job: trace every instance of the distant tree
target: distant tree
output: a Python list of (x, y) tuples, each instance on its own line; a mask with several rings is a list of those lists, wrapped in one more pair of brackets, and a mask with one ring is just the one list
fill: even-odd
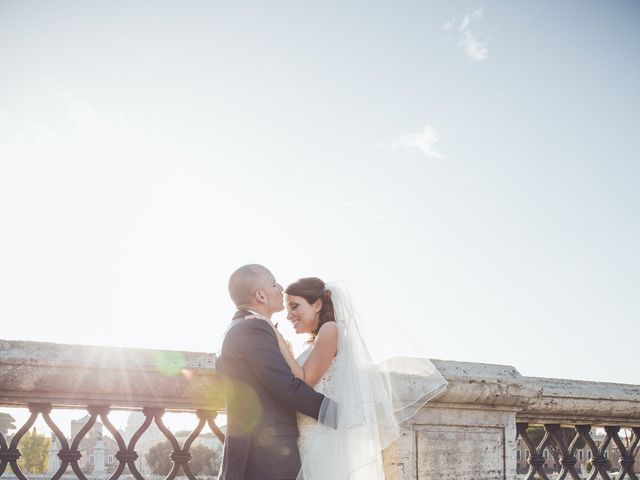
[(170, 454), (172, 453), (173, 449), (171, 445), (168, 441), (153, 446), (145, 456), (145, 458), (151, 469), (152, 474), (166, 476), (171, 470), (173, 466), (173, 463), (170, 458)]
[[(527, 428), (527, 433), (533, 444), (537, 447), (544, 437), (545, 433), (544, 427), (535, 425)], [(567, 448), (568, 449), (576, 434), (575, 429), (567, 427), (561, 427), (558, 435)], [(545, 448), (549, 451), (549, 455), (553, 458), (549, 458), (549, 462), (552, 466), (556, 458), (560, 460), (561, 451), (552, 439)], [(587, 444), (581, 437), (576, 445), (576, 449), (581, 450), (585, 448)]]
[(16, 428), (15, 423), (15, 419), (9, 414), (0, 412), (0, 433), (6, 437), (8, 435), (8, 431)]
[[(199, 476), (212, 476), (218, 473), (221, 463), (221, 457), (213, 450), (203, 445), (196, 445), (191, 447), (189, 451), (192, 457), (189, 463), (189, 467), (194, 475)], [(145, 458), (150, 467), (153, 474), (158, 475), (165, 476), (170, 472), (173, 467), (173, 463), (170, 458), (173, 448), (169, 442), (165, 441), (152, 447), (145, 456)]]
[(48, 466), (48, 451), (51, 441), (47, 436), (38, 434), (35, 427), (32, 431), (25, 434), (20, 441), (18, 447), (21, 453), (18, 464), (23, 471), (33, 473), (46, 473)]
[[(530, 426), (527, 430), (528, 436), (536, 447), (540, 444), (545, 434), (545, 429), (541, 426)], [(566, 445), (567, 449), (573, 440), (577, 432), (572, 428), (566, 427), (562, 427), (560, 430), (559, 435), (562, 441)], [(552, 456), (559, 459), (561, 451), (552, 439), (546, 447)], [(585, 439), (580, 438), (576, 444), (577, 449), (584, 449), (586, 445)]]
[(190, 452), (193, 457), (189, 463), (189, 467), (194, 475), (210, 476), (217, 475), (221, 461), (220, 455), (217, 455), (215, 451), (203, 445), (196, 445), (190, 448)]

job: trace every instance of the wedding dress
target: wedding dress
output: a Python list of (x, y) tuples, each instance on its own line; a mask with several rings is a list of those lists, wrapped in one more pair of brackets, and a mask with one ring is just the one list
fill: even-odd
[[(299, 444), (302, 467), (297, 480), (385, 480), (381, 452), (400, 436), (400, 423), (410, 418), (428, 401), (444, 390), (446, 381), (428, 360), (395, 358), (383, 365), (374, 365), (359, 331), (356, 315), (348, 295), (337, 286), (326, 286), (331, 292), (338, 332), (338, 351), (331, 364), (314, 389), (333, 401), (323, 401), (318, 422), (304, 415), (298, 414)], [(407, 373), (417, 370), (423, 379), (422, 387), (401, 399), (394, 398), (388, 371)], [(297, 359), (300, 365), (304, 364), (313, 348), (312, 343)], [(335, 424), (336, 428), (326, 427)]]
[[(299, 432), (298, 444), (300, 452), (301, 458), (306, 457), (309, 440), (315, 428), (321, 429), (328, 428), (322, 425), (318, 425), (316, 420), (301, 413), (297, 413), (297, 420)], [(336, 360), (334, 359), (325, 373), (315, 386), (313, 386), (314, 390), (330, 398), (335, 397), (335, 370)], [(310, 343), (300, 356), (296, 357), (299, 365), (303, 365), (308, 357), (314, 345)]]

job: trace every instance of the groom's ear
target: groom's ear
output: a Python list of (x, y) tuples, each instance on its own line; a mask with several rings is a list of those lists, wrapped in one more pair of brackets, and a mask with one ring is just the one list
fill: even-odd
[(262, 303), (266, 303), (266, 296), (262, 290), (257, 290), (255, 294), (255, 298), (256, 298), (258, 302)]

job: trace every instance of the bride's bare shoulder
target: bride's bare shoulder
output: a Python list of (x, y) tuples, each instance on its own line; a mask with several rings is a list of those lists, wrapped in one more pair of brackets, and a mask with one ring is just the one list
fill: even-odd
[(323, 324), (318, 331), (317, 338), (320, 338), (320, 336), (334, 337), (337, 338), (338, 331), (336, 322), (331, 321)]
[(336, 346), (338, 339), (338, 330), (336, 322), (327, 322), (321, 326), (319, 330), (314, 343), (315, 343), (316, 349), (319, 345), (322, 346)]

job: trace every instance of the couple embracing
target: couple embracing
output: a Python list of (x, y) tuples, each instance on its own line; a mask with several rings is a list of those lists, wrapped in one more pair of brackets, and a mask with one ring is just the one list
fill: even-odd
[(306, 350), (296, 359), (288, 344), (271, 321), (272, 314), (284, 310), (283, 289), (269, 270), (261, 265), (253, 264), (240, 267), (229, 278), (229, 293), (238, 310), (224, 336), (216, 367), (223, 380), (227, 413), (227, 431), (219, 480), (384, 480), (381, 451), (399, 436), (400, 411), (409, 406), (418, 408), (442, 390), (446, 382), (435, 371), (427, 390), (412, 398), (394, 402), (388, 379), (373, 363), (359, 332), (355, 314), (347, 295), (340, 289), (317, 278), (303, 278), (285, 288), (287, 316), (297, 333), (309, 335)]

